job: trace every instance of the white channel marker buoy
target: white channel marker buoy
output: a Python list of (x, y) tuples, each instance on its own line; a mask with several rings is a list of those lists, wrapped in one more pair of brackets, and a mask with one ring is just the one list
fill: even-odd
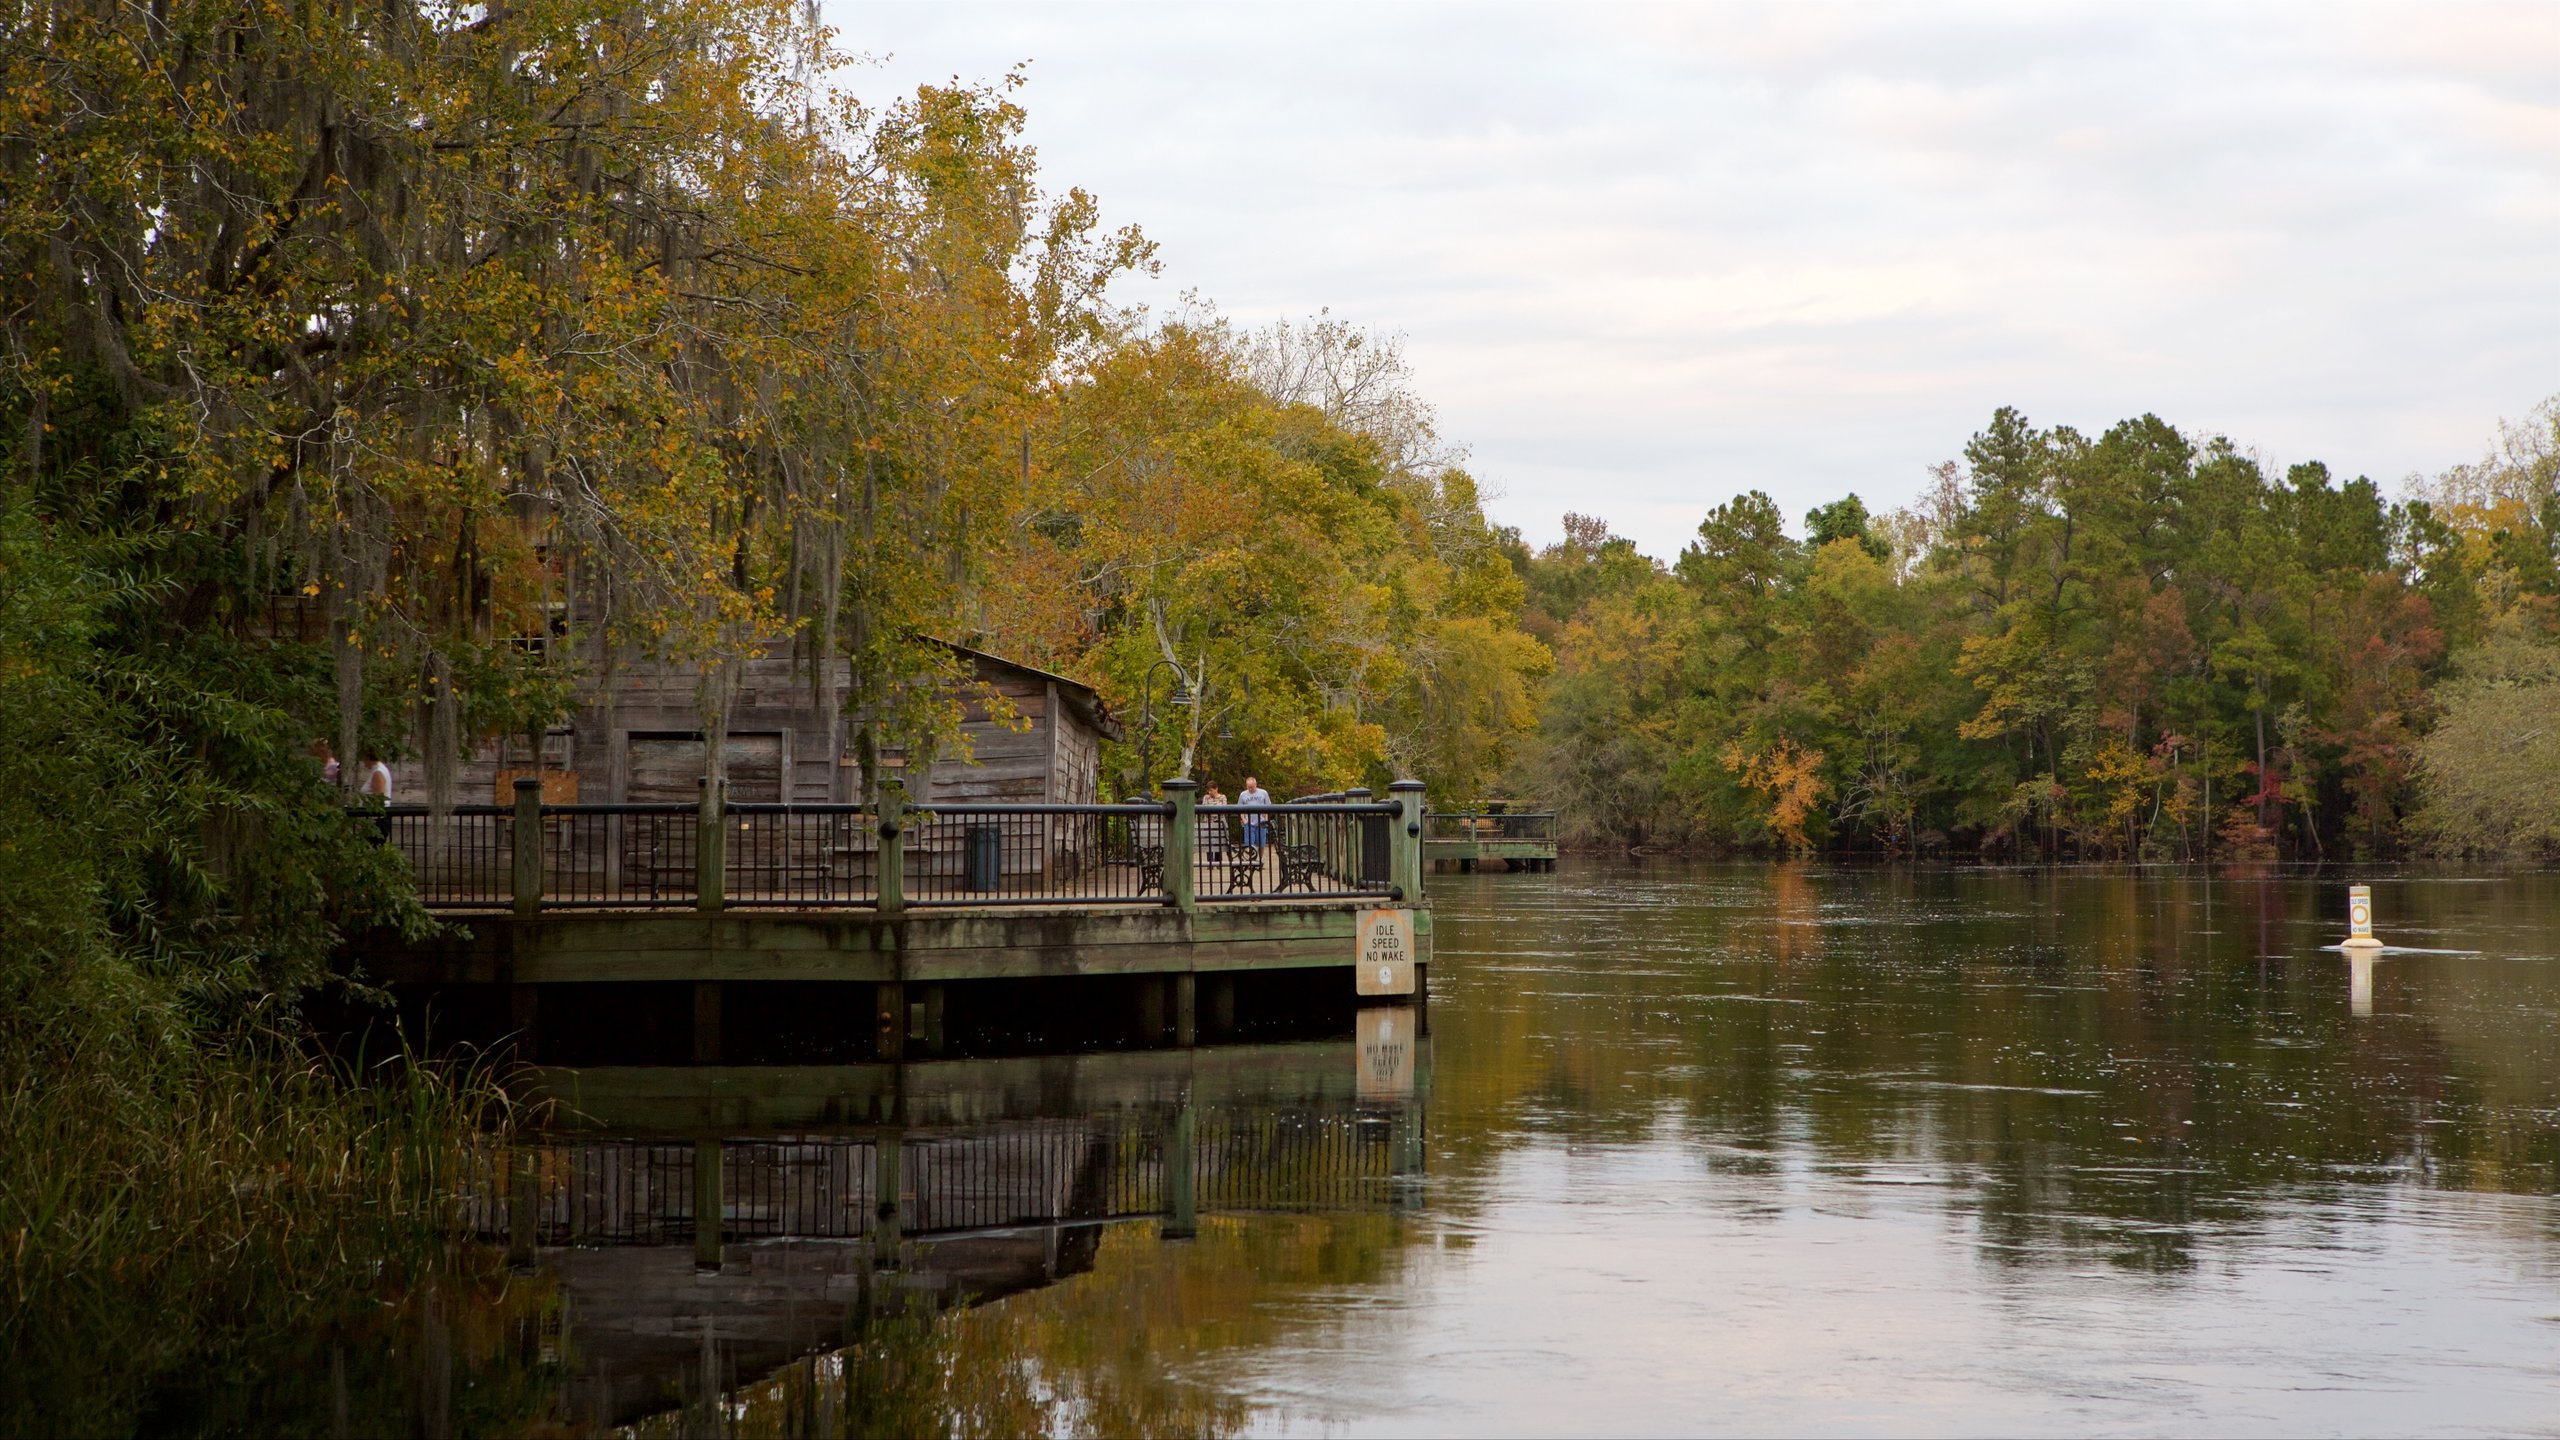
[(2381, 950), (2384, 946), (2374, 935), (2373, 918), (2370, 887), (2365, 885), (2350, 886), (2348, 910), (2351, 934), (2343, 943), (2343, 948), (2350, 950)]

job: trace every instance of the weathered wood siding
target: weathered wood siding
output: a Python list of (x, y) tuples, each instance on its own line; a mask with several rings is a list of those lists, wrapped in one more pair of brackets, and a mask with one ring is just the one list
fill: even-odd
[[(979, 678), (984, 688), (968, 700), (961, 729), (961, 740), (936, 761), (918, 799), (964, 803), (1040, 803), (1052, 801), (1049, 728), (1052, 721), (1045, 680), (1019, 672), (994, 672), (982, 665)], [(1009, 721), (998, 718), (998, 707), (986, 697), (989, 688), (1017, 713)]]
[(1101, 735), (1072, 708), (1061, 705), (1062, 723), (1056, 730), (1057, 744), (1052, 758), (1049, 785), (1056, 800), (1061, 803), (1089, 804), (1097, 801)]
[[(990, 657), (975, 658), (977, 681), (963, 717), (962, 736), (918, 778), (909, 774), (909, 795), (922, 803), (1093, 803), (1097, 798), (1101, 734), (1095, 729), (1090, 691), (1063, 695), (1060, 681)], [(577, 773), (581, 799), (591, 803), (682, 802), (696, 798), (704, 755), (694, 668), (625, 660), (613, 671), (611, 706), (592, 688), (569, 724), (544, 739), (541, 768)], [(830, 662), (818, 686), (781, 653), (748, 662), (730, 715), (727, 765), (733, 802), (841, 803), (860, 799), (864, 788), (841, 709), (849, 678), (844, 662)], [(530, 769), (522, 739), (483, 746), (460, 770), (456, 799), (464, 803), (509, 803), (513, 797), (497, 793), (501, 772)], [(414, 760), (393, 766), (397, 799), (424, 800), (424, 765)], [(1012, 713), (1002, 720), (986, 689), (1000, 695)]]

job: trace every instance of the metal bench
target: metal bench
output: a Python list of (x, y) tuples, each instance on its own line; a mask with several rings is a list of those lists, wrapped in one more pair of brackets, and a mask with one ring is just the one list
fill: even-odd
[(1312, 894), (1317, 888), (1315, 882), (1321, 871), (1320, 849), (1313, 845), (1282, 845), (1277, 847), (1281, 872), (1277, 892), (1284, 893), (1294, 888), (1303, 889)]
[(1251, 892), (1259, 889), (1263, 867), (1264, 847), (1235, 845), (1227, 848), (1224, 862), (1228, 872), (1227, 893)]

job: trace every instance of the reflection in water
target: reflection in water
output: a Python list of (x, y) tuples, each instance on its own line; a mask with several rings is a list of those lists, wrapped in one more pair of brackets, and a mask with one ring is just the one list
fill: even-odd
[[(2333, 944), (2343, 928), (2343, 884), (2270, 871), (2236, 880), (2139, 873), (1843, 870), (1664, 865), (1437, 883), (1432, 1190), (1422, 1220), (1463, 1245), (1464, 1264), (1421, 1268), (1394, 1308), (1411, 1362), (1261, 1423), (1375, 1429), (1422, 1412), (1446, 1428), (2031, 1430), (2041, 1428), (2340, 1430), (2545, 1426), (2560, 1400), (2550, 1363), (2560, 1258), (2560, 887), (2546, 874), (2455, 884), (2417, 876), (2382, 883), (2396, 940), (2476, 954), (2394, 954), (2360, 1018)], [(1574, 1381), (1534, 1383), (1500, 1356), (1558, 1355)], [(1822, 917), (1818, 950), (1786, 934), (1807, 890)], [(1394, 1331), (1354, 1325), (1335, 1357)]]
[[(1412, 1009), (1363, 1011), (1356, 1041), (1107, 1055), (775, 1070), (719, 1069), (554, 1072), (547, 1086), (605, 1134), (565, 1135), (494, 1166), (474, 1205), (473, 1222), (491, 1241), (538, 1242), (570, 1316), (562, 1416), (575, 1425), (703, 1429), (705, 1399), (745, 1383), (737, 1400), (783, 1433), (1009, 1433), (1049, 1429), (1059, 1416), (1117, 1415), (1129, 1433), (1228, 1433), (1242, 1421), (1242, 1402), (1197, 1383), (1138, 1383), (1146, 1349), (1127, 1351), (1110, 1377), (1089, 1374), (1095, 1336), (1151, 1308), (1135, 1290), (1208, 1271), (1225, 1290), (1260, 1257), (1245, 1216), (1368, 1236), (1372, 1254), (1388, 1249), (1394, 1228), (1376, 1223), (1412, 1202), (1422, 1163), (1423, 1054)], [(1001, 1308), (974, 1319), (955, 1313), (1072, 1278), (1090, 1280), (1048, 1308), (1079, 1319), (1024, 1326), (1042, 1307)], [(675, 1139), (631, 1133), (736, 1119), (744, 1096), (754, 1117), (794, 1121), (789, 1132)], [(1149, 1258), (1165, 1245), (1203, 1259)], [(1093, 1291), (1120, 1292), (1096, 1311)]]
[[(919, 1427), (1118, 1431), (1820, 1429), (1985, 1432), (2085, 1428), (2386, 1431), (2544, 1426), (2560, 1399), (2549, 1361), (2560, 1292), (2560, 974), (2560, 889), (2547, 877), (2383, 884), (2406, 953), (2340, 977), (2341, 887), (2270, 870), (2247, 876), (1672, 866), (1435, 880), (1440, 935), (1427, 1080), (1431, 1174), (1393, 1179), (1386, 1201), (1272, 1217), (1202, 1205), (1196, 1242), (1164, 1244), (1164, 1221), (1104, 1230), (1088, 1271), (797, 1367), (746, 1391), (741, 1414), (790, 1415), (795, 1395), (850, 1394)], [(1363, 1017), (1351, 1103), (1392, 1094), (1397, 1019)]]
[[(519, 1216), (544, 1246), (536, 1276), (447, 1283), (432, 1316), (412, 1290), (344, 1346), (358, 1434), (453, 1416), (451, 1433), (578, 1432), (617, 1422), (650, 1434), (1837, 1431), (1914, 1433), (2548, 1430), (2560, 1394), (2560, 879), (2540, 874), (2376, 880), (2396, 948), (2382, 965), (2341, 965), (2344, 882), (2307, 876), (1676, 865), (1604, 868), (1570, 862), (1556, 875), (1437, 876), (1430, 1040), (1407, 1011), (1362, 1011), (1353, 1033), (1320, 1043), (824, 1069), (584, 1071), (549, 1083), (591, 1126), (477, 1187), (474, 1222), (499, 1243)], [(327, 1430), (330, 1337), (316, 1333), (262, 1390), (238, 1379), (189, 1426), (164, 1405), (153, 1428), (252, 1429), (250, 1414)], [(697, 1214), (722, 1213), (717, 1270), (701, 1270)], [(413, 1379), (386, 1381), (364, 1348), (387, 1337)]]

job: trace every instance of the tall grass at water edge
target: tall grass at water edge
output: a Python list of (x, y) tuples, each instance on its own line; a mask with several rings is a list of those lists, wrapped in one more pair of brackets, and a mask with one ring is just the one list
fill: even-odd
[[(19, 1071), (0, 1094), (0, 1433), (19, 1434), (209, 1433), (233, 1428), (343, 1430), (373, 1433), (394, 1409), (415, 1433), (455, 1433), (450, 1379), (457, 1324), (498, 1345), (499, 1316), (537, 1302), (476, 1247), (458, 1245), (466, 1188), (520, 1121), (489, 1063), (334, 1061), (282, 1041), (203, 1052), (185, 1075), (138, 1087), (126, 1071), (82, 1067), (58, 1076)], [(404, 1349), (447, 1367), (441, 1396), (419, 1387), (415, 1354), (385, 1368)]]

